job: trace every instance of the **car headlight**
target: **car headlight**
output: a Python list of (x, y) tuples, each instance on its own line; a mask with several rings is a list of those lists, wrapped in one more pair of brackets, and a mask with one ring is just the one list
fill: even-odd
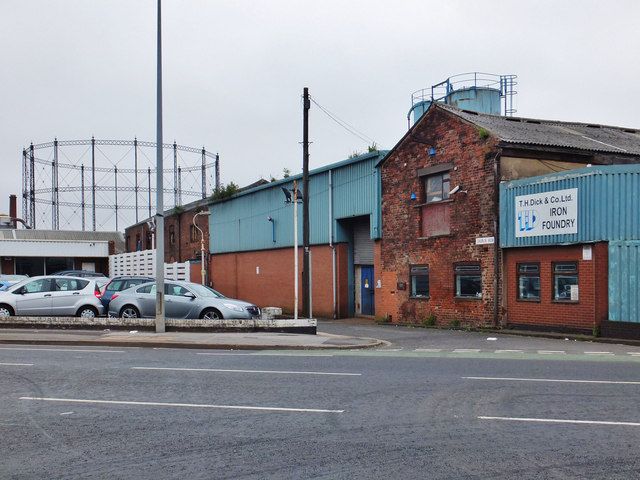
[(244, 311), (243, 308), (235, 304), (229, 303), (224, 303), (223, 305), (227, 308), (233, 311), (239, 312), (243, 312)]

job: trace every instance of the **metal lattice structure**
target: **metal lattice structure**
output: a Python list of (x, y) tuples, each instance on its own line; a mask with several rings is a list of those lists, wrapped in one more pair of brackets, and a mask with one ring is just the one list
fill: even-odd
[[(118, 230), (152, 216), (156, 209), (156, 143), (133, 140), (100, 140), (92, 138), (88, 140), (58, 141), (31, 145), (22, 152), (22, 219), (32, 228), (59, 230)], [(219, 186), (219, 156), (201, 149), (174, 144), (163, 144), (163, 165), (173, 165), (163, 171), (164, 211), (204, 198)]]

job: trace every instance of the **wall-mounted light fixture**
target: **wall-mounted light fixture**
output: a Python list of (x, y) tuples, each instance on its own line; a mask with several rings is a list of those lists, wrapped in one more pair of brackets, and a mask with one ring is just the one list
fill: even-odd
[(415, 192), (412, 192), (410, 199), (412, 200), (416, 200), (417, 197), (416, 196)]
[(459, 185), (450, 190), (449, 195), (451, 196), (457, 193), (461, 193), (468, 194), (468, 190), (461, 190), (461, 188)]
[(435, 149), (432, 147), (431, 149), (430, 147), (429, 153), (430, 157), (434, 157), (436, 153)]

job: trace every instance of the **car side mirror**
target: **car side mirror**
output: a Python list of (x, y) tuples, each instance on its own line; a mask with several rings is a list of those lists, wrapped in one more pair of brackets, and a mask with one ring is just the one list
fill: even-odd
[(193, 300), (194, 299), (196, 298), (195, 294), (191, 293), (192, 292), (188, 292), (183, 295), (184, 296)]

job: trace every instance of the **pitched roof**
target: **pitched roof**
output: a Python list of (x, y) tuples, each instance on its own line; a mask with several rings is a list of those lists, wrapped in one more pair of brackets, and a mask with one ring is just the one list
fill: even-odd
[(593, 124), (555, 121), (493, 115), (464, 110), (444, 103), (434, 102), (430, 108), (440, 108), (467, 121), (485, 129), (505, 143), (510, 144), (569, 148), (587, 151), (619, 154), (640, 155), (640, 129), (625, 128)]

